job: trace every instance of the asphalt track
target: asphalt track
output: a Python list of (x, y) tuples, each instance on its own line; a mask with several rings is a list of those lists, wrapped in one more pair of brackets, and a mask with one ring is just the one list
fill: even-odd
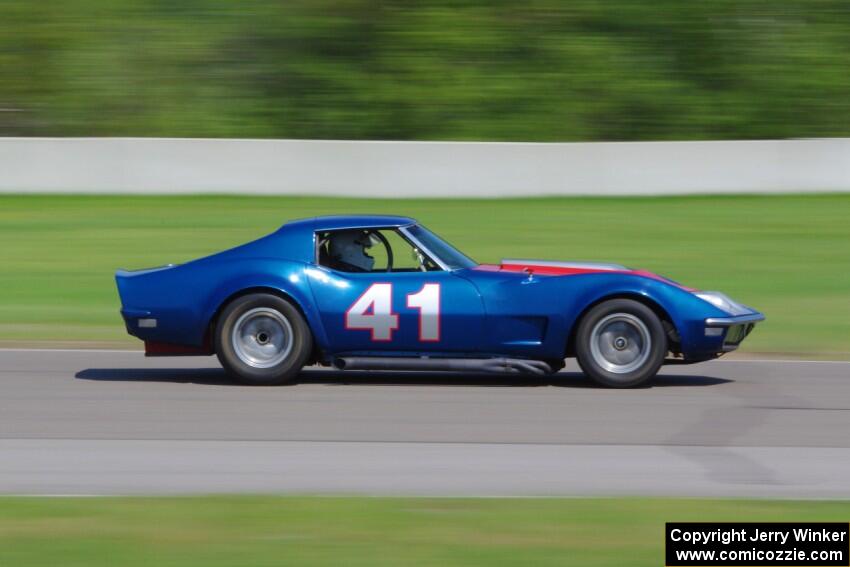
[(850, 363), (767, 361), (722, 361), (664, 368), (653, 387), (620, 391), (594, 388), (572, 367), (546, 380), (482, 375), (342, 372), (307, 368), (299, 385), (263, 388), (231, 385), (214, 358), (147, 359), (135, 352), (0, 350), (0, 494), (137, 494), (269, 492), (444, 495), (658, 495), (850, 498)]

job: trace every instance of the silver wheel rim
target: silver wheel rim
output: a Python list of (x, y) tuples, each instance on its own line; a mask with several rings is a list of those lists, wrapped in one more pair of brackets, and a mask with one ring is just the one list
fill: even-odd
[(237, 356), (243, 363), (256, 368), (268, 368), (276, 366), (286, 359), (293, 349), (293, 332), (291, 324), (280, 312), (272, 308), (260, 307), (249, 310), (238, 318), (234, 326), (231, 335), (232, 346)]
[(590, 338), (590, 346), (593, 359), (602, 369), (615, 374), (627, 374), (641, 367), (649, 358), (652, 344), (649, 331), (645, 324), (636, 316), (626, 313), (615, 313), (605, 317), (594, 326)]

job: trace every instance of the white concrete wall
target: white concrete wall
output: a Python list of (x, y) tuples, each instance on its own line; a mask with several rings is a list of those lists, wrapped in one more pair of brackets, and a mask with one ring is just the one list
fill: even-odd
[(581, 195), (657, 195), (702, 193), (850, 191), (850, 138), (777, 141), (606, 143), (468, 143), (108, 138), (0, 138), (0, 192), (123, 193), (225, 193), (338, 195), (379, 197)]

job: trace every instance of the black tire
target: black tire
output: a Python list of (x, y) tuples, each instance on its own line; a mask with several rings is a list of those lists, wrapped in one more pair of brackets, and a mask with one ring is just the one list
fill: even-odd
[[(235, 379), (248, 385), (278, 385), (294, 381), (311, 354), (313, 342), (309, 327), (300, 312), (289, 302), (275, 295), (258, 293), (237, 298), (226, 306), (219, 317), (215, 335), (216, 354), (225, 370)], [(233, 332), (238, 324), (241, 330), (236, 337)]]
[(668, 351), (667, 337), (660, 319), (652, 309), (637, 301), (626, 299), (612, 299), (593, 307), (581, 320), (577, 330), (575, 346), (577, 361), (585, 374), (600, 385), (613, 388), (627, 388), (639, 386), (653, 378), (663, 363)]

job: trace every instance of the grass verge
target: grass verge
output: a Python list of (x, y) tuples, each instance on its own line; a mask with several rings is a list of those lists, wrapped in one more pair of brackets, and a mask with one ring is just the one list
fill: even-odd
[(850, 316), (850, 195), (782, 196), (725, 196), (658, 198), (555, 198), (472, 200), (384, 200), (290, 197), (168, 196), (5, 196), (0, 201), (0, 340), (44, 344), (57, 341), (86, 341), (123, 346), (134, 344), (123, 332), (112, 274), (119, 267), (138, 268), (188, 260), (253, 239), (271, 231), (288, 219), (324, 214), (369, 212), (403, 214), (415, 216), (480, 261), (496, 261), (502, 257), (613, 261), (652, 270), (697, 288), (720, 290), (767, 313), (769, 319), (748, 340), (744, 350), (764, 352), (847, 358)]
[(666, 521), (848, 521), (850, 502), (641, 499), (479, 499), (271, 497), (243, 497), (91, 498), (0, 498), (0, 565), (30, 566), (49, 565), (96, 567), (102, 565), (224, 566), (329, 565), (397, 566), (402, 565), (518, 565), (655, 566), (663, 564), (663, 529)]

